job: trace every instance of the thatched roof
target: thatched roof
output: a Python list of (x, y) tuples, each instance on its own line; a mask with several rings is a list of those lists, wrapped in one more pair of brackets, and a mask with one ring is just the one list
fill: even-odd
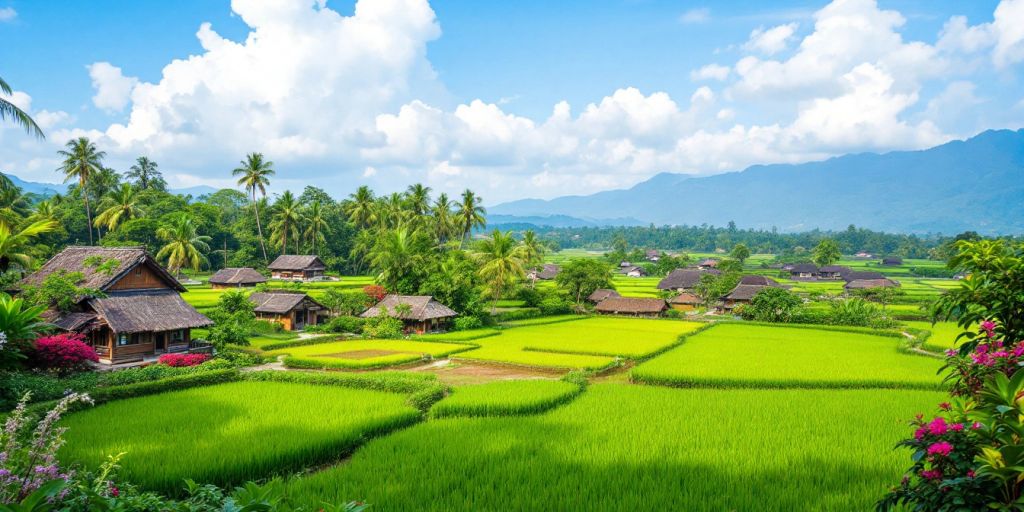
[(670, 304), (693, 305), (698, 305), (702, 303), (701, 299), (697, 296), (691, 293), (685, 292), (669, 299), (668, 301)]
[[(31, 274), (21, 281), (21, 286), (38, 286), (50, 275), (60, 271), (69, 272), (82, 272), (83, 280), (77, 286), (102, 290), (106, 290), (139, 265), (145, 265), (162, 279), (171, 288), (181, 292), (186, 291), (185, 287), (169, 273), (142, 247), (99, 247), (69, 246), (46, 262), (39, 270)], [(97, 269), (111, 259), (118, 263), (109, 270)]]
[(883, 288), (892, 287), (899, 287), (900, 283), (891, 279), (884, 278), (880, 279), (860, 279), (851, 281), (845, 284), (844, 288), (848, 290), (855, 289)]
[(819, 271), (818, 267), (812, 263), (799, 263), (795, 264), (789, 269), (792, 274), (809, 273), (814, 274)]
[(61, 330), (68, 331), (81, 331), (85, 325), (98, 319), (97, 315), (92, 312), (71, 312), (61, 316), (57, 316), (51, 320), (51, 323)]
[(882, 259), (882, 265), (902, 265), (903, 261), (901, 257), (894, 256), (890, 256)]
[(632, 272), (636, 272), (642, 275), (646, 275), (646, 271), (643, 267), (637, 266), (626, 267), (621, 269), (621, 274), (628, 274)]
[(254, 311), (260, 313), (281, 314), (285, 314), (290, 312), (305, 302), (321, 307), (324, 307), (304, 293), (276, 292), (256, 292), (249, 295), (249, 299), (255, 306)]
[(645, 251), (645, 255), (647, 258), (658, 257), (660, 254), (658, 250), (650, 249), (649, 249)]
[[(379, 316), (383, 307), (389, 316), (403, 320), (423, 321), (440, 318), (448, 318), (458, 316), (455, 311), (437, 301), (431, 296), (417, 296), (387, 295), (380, 302), (363, 312), (360, 316), (366, 318)], [(398, 305), (408, 305), (410, 309), (408, 313), (398, 313)]]
[(704, 274), (719, 274), (720, 272), (716, 270), (692, 269), (676, 269), (671, 272), (657, 284), (657, 288), (661, 290), (686, 289), (690, 289), (697, 285)]
[(601, 302), (603, 300), (610, 297), (622, 297), (617, 291), (610, 289), (597, 289), (591, 294), (587, 298), (588, 301), (595, 303)]
[(208, 279), (209, 284), (225, 285), (234, 285), (257, 284), (265, 282), (268, 279), (253, 268), (243, 267), (245, 268), (226, 268), (219, 270)]
[(719, 260), (715, 259), (708, 258), (703, 260), (699, 263), (698, 264), (699, 267), (715, 267), (720, 263)]
[(271, 270), (288, 270), (292, 271), (313, 270), (325, 270), (326, 266), (316, 255), (280, 255), (267, 268)]
[(664, 299), (652, 298), (618, 297), (609, 297), (598, 303), (595, 307), (596, 311), (608, 313), (659, 313), (667, 309)]
[(823, 266), (819, 269), (819, 272), (826, 273), (837, 273), (841, 274), (852, 270), (848, 267), (839, 265), (827, 265)]
[(211, 321), (183, 300), (179, 294), (172, 290), (134, 290), (113, 292), (104, 298), (89, 299), (88, 305), (96, 312), (98, 319), (104, 322), (116, 333), (153, 332), (202, 327), (212, 325)]
[(840, 275), (845, 281), (850, 282), (858, 280), (866, 280), (885, 279), (885, 277), (882, 273), (871, 271), (851, 271), (839, 273)]
[(782, 285), (775, 280), (769, 277), (760, 275), (744, 275), (737, 284), (744, 285), (768, 286), (775, 287), (782, 287)]
[(759, 292), (763, 289), (767, 288), (767, 286), (753, 285), (749, 285), (739, 284), (728, 294), (722, 298), (726, 300), (741, 301), (749, 301)]
[(560, 271), (560, 266), (555, 264), (545, 264), (541, 267), (534, 270), (536, 279), (547, 280), (554, 279)]

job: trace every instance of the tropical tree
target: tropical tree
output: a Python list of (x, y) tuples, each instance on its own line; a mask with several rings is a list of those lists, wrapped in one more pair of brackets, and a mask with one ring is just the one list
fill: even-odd
[[(11, 118), (18, 125), (25, 129), (26, 132), (40, 139), (46, 138), (41, 129), (29, 115), (14, 104), (6, 99), (0, 98), (0, 119), (6, 119)], [(9, 97), (13, 94), (13, 90), (7, 82), (0, 78), (0, 90), (5, 95)]]
[(166, 242), (157, 254), (158, 259), (166, 260), (168, 268), (176, 275), (183, 268), (188, 267), (195, 271), (199, 270), (202, 264), (208, 262), (204, 254), (210, 250), (208, 243), (211, 239), (209, 236), (199, 235), (194, 219), (188, 213), (181, 213), (172, 217), (169, 224), (160, 227), (157, 231), (157, 237)]
[(447, 193), (440, 193), (431, 210), (433, 223), (434, 234), (439, 244), (445, 244), (452, 235), (455, 227), (455, 218), (452, 211), (453, 204), (449, 199)]
[(343, 210), (349, 221), (353, 223), (356, 227), (361, 229), (369, 226), (374, 220), (375, 198), (373, 193), (369, 187), (364, 185), (359, 187), (356, 192), (350, 195), (349, 199), (344, 206)]
[(296, 245), (296, 253), (298, 253), (299, 233), (299, 224), (302, 219), (302, 207), (291, 191), (286, 190), (279, 198), (275, 204), (270, 226), (271, 230), (271, 241), (281, 248), (282, 253), (287, 253), (287, 245), (289, 241), (294, 240)]
[(563, 264), (555, 278), (556, 284), (567, 292), (574, 300), (578, 304), (595, 291), (602, 288), (614, 289), (612, 271), (611, 266), (601, 260), (592, 258), (574, 258)]
[(735, 245), (730, 253), (730, 257), (742, 263), (751, 256), (751, 251), (744, 243), (739, 243)]
[(29, 203), (18, 187), (13, 184), (9, 178), (0, 174), (0, 223), (4, 224), (13, 229), (29, 212)]
[(420, 233), (407, 227), (399, 227), (394, 229), (386, 230), (377, 236), (376, 242), (369, 251), (368, 259), (372, 268), (378, 273), (377, 282), (387, 290), (413, 294), (418, 287), (418, 276), (422, 268), (425, 251), (424, 237)]
[(838, 244), (835, 240), (829, 239), (822, 239), (819, 243), (813, 250), (812, 255), (812, 259), (814, 263), (820, 266), (824, 266), (829, 265), (837, 261), (841, 258), (841, 252)]
[(154, 161), (144, 156), (140, 156), (125, 175), (126, 178), (134, 180), (136, 186), (141, 190), (153, 189), (162, 191), (166, 190), (166, 182), (158, 168), (158, 164)]
[(457, 225), (461, 231), (460, 234), (464, 243), (475, 226), (483, 228), (486, 224), (485, 214), (486, 210), (480, 205), (481, 199), (473, 193), (470, 189), (466, 189), (462, 194), (462, 200), (456, 204), (458, 211), (456, 215)]
[(264, 159), (263, 154), (254, 152), (247, 155), (246, 159), (241, 162), (241, 166), (232, 171), (232, 176), (239, 176), (238, 185), (243, 186), (251, 195), (257, 226), (259, 240), (262, 253), (265, 262), (269, 262), (263, 236), (256, 194), (258, 190), (262, 196), (266, 197), (266, 188), (269, 184), (269, 178), (274, 175), (273, 162)]
[(326, 218), (324, 209), (321, 201), (317, 200), (311, 203), (304, 216), (307, 226), (304, 235), (310, 241), (312, 248), (312, 253), (316, 256), (318, 243), (323, 243), (325, 240), (325, 235), (331, 232), (330, 226)]
[(52, 220), (39, 220), (16, 232), (12, 232), (8, 226), (0, 224), (0, 272), (5, 272), (9, 269), (12, 262), (17, 263), (27, 270), (32, 267), (32, 258), (25, 251), (36, 236), (56, 230), (59, 224)]
[(101, 212), (94, 221), (96, 228), (103, 226), (109, 231), (115, 230), (122, 222), (143, 216), (144, 212), (140, 205), (139, 193), (132, 185), (125, 183), (103, 199), (100, 204)]
[(65, 159), (58, 170), (64, 173), (66, 182), (74, 178), (78, 180), (84, 203), (89, 235), (89, 244), (93, 245), (92, 219), (89, 201), (88, 186), (90, 178), (102, 170), (102, 160), (105, 156), (105, 152), (97, 150), (95, 144), (85, 137), (80, 137), (67, 142), (64, 150), (57, 151), (59, 155)]
[(430, 196), (431, 188), (418, 183), (409, 186), (406, 192), (409, 207), (413, 213), (419, 216), (426, 214), (430, 207)]
[(533, 230), (526, 230), (523, 235), (523, 239), (521, 243), (523, 250), (526, 265), (532, 265), (540, 263), (546, 250), (546, 248), (537, 237)]
[(524, 269), (525, 253), (523, 247), (516, 242), (510, 232), (503, 233), (499, 230), (495, 229), (489, 237), (479, 241), (471, 254), (479, 266), (478, 274), (485, 284), (488, 292), (492, 299), (492, 314), (495, 310), (497, 301), (501, 298), (502, 294), (508, 290), (526, 274)]
[(13, 298), (5, 293), (0, 293), (0, 369), (15, 367), (21, 360), (25, 359), (24, 350), (27, 344), (46, 331), (50, 326), (42, 320), (41, 315), (47, 308), (43, 305), (31, 305), (20, 298)]

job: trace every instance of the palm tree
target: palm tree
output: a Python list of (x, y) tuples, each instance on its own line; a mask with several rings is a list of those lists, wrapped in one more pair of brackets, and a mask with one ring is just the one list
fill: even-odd
[(12, 229), (29, 213), (29, 204), (19, 188), (14, 185), (5, 175), (0, 182), (0, 224), (6, 225)]
[(452, 236), (455, 220), (452, 210), (452, 204), (446, 193), (441, 193), (435, 202), (432, 211), (435, 235), (439, 244), (444, 244)]
[(166, 260), (169, 269), (173, 274), (177, 274), (186, 266), (197, 272), (203, 263), (208, 262), (204, 254), (208, 252), (210, 237), (198, 234), (196, 225), (191, 216), (182, 213), (172, 218), (169, 224), (158, 228), (156, 233), (159, 238), (167, 242), (157, 254), (157, 258)]
[(166, 182), (163, 178), (161, 173), (158, 169), (158, 164), (147, 157), (143, 156), (137, 158), (136, 163), (131, 166), (125, 177), (134, 180), (138, 188), (142, 190), (146, 190), (151, 188), (157, 190), (164, 190), (166, 187)]
[(59, 224), (53, 220), (39, 220), (32, 223), (23, 229), (15, 233), (7, 225), (0, 225), (0, 272), (5, 272), (9, 269), (12, 262), (18, 263), (22, 268), (27, 269), (31, 268), (33, 258), (24, 252), (36, 236), (56, 230)]
[(497, 301), (501, 298), (502, 293), (508, 289), (525, 275), (523, 264), (525, 259), (523, 247), (516, 243), (510, 232), (503, 233), (495, 228), (490, 237), (478, 242), (472, 254), (473, 259), (479, 264), (478, 274), (486, 284), (492, 298), (492, 314), (495, 310)]
[(317, 200), (310, 205), (305, 215), (307, 223), (307, 227), (304, 235), (311, 241), (313, 254), (317, 256), (317, 243), (325, 240), (325, 235), (331, 232), (329, 223), (326, 220), (321, 201)]
[(479, 205), (481, 201), (470, 189), (466, 189), (462, 194), (462, 201), (456, 204), (458, 211), (456, 215), (458, 224), (463, 242), (466, 240), (474, 227), (484, 227), (486, 223), (485, 215), (486, 211), (483, 207)]
[(422, 262), (423, 254), (420, 237), (418, 233), (405, 227), (387, 230), (379, 235), (369, 254), (369, 258), (372, 268), (378, 272), (377, 282), (389, 290), (400, 291), (398, 284), (403, 278), (412, 275)]
[[(45, 136), (40, 128), (30, 116), (8, 100), (0, 98), (0, 119), (12, 118), (14, 122), (24, 128), (27, 133), (31, 134), (40, 139), (44, 139)], [(0, 90), (5, 95), (9, 97), (13, 94), (12, 88), (0, 77)]]
[(89, 233), (89, 244), (93, 245), (92, 220), (87, 189), (90, 177), (103, 169), (101, 161), (105, 156), (105, 152), (97, 150), (96, 146), (86, 137), (81, 137), (67, 142), (64, 150), (58, 151), (58, 155), (64, 157), (64, 161), (58, 170), (65, 174), (64, 183), (73, 178), (78, 178), (79, 186), (84, 201), (87, 220), (87, 229)]
[(418, 183), (409, 186), (406, 192), (409, 208), (417, 215), (424, 215), (429, 209), (430, 196), (431, 188)]
[(532, 230), (528, 230), (524, 232), (523, 239), (521, 243), (523, 250), (523, 254), (525, 261), (528, 265), (533, 265), (541, 262), (546, 249), (537, 237), (535, 232)]
[(260, 244), (265, 262), (269, 262), (266, 250), (260, 221), (259, 210), (256, 198), (257, 189), (265, 198), (266, 194), (266, 188), (269, 184), (269, 178), (274, 175), (273, 162), (264, 160), (263, 154), (254, 152), (247, 155), (246, 159), (241, 162), (241, 166), (232, 171), (233, 176), (239, 176), (238, 185), (244, 186), (251, 195), (254, 208)]
[(368, 186), (364, 186), (359, 187), (355, 193), (351, 194), (349, 199), (343, 207), (345, 213), (348, 218), (356, 227), (361, 229), (370, 225), (374, 220), (374, 204), (375, 200), (374, 195)]
[(143, 216), (145, 211), (138, 205), (139, 199), (137, 190), (131, 184), (123, 183), (119, 188), (104, 198), (99, 207), (105, 209), (96, 217), (95, 222), (96, 227), (105, 226), (110, 231), (115, 230), (122, 222)]
[(55, 198), (40, 200), (35, 206), (34, 210), (28, 218), (29, 221), (46, 220), (56, 220), (56, 210), (55, 210), (57, 199)]
[(283, 253), (287, 253), (287, 245), (289, 241), (294, 239), (296, 243), (296, 253), (298, 253), (298, 225), (302, 218), (301, 205), (290, 191), (286, 190), (279, 198), (274, 207), (274, 212), (271, 219), (271, 241), (279, 245)]

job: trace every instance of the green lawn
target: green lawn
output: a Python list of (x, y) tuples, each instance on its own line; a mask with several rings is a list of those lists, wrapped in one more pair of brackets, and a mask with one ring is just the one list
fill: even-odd
[(295, 470), (319, 463), (337, 460), (363, 442), (366, 437), (390, 431), (418, 421), (420, 412), (406, 404), (406, 397), (399, 394), (339, 387), (275, 382), (236, 382), (111, 402), (67, 416), (61, 423), (68, 428), (67, 443), (61, 450), (61, 461), (81, 463), (94, 469), (109, 456), (124, 452), (121, 475), (128, 481), (148, 489), (180, 493), (184, 478), (227, 485)]
[(434, 417), (469, 416), (499, 416), (538, 413), (568, 401), (577, 395), (581, 390), (577, 384), (554, 380), (508, 380), (459, 387), (450, 395), (433, 406), (430, 413)]
[(908, 465), (908, 454), (891, 447), (907, 435), (906, 419), (944, 399), (939, 392), (878, 390), (690, 390), (598, 383), (567, 405), (538, 416), (433, 420), (368, 443), (344, 464), (292, 481), (291, 491), (312, 505), (358, 499), (372, 503), (375, 510), (588, 510), (593, 511), (652, 510), (722, 511), (727, 510), (868, 510)]
[(271, 356), (288, 355), (285, 361), (285, 365), (300, 368), (359, 369), (376, 368), (419, 361), (426, 356), (441, 357), (461, 351), (470, 350), (472, 346), (462, 344), (400, 340), (348, 340), (286, 348), (266, 353)]
[(749, 387), (808, 387), (850, 388), (863, 387), (910, 388), (940, 388), (941, 378), (936, 373), (943, 361), (927, 356), (904, 354), (897, 350), (899, 340), (892, 337), (802, 328), (733, 324), (721, 324), (688, 338), (684, 344), (632, 369), (632, 378), (640, 382), (679, 386)]

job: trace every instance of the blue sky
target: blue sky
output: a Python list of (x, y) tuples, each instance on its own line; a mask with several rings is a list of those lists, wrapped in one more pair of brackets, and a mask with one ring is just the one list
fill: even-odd
[[(754, 163), (813, 160), (847, 152), (918, 148), (972, 135), (986, 128), (1020, 127), (1024, 118), (1021, 72), (1024, 13), (1020, 0), (956, 2), (843, 0), (835, 2), (674, 2), (645, 0), (538, 2), (363, 0), (358, 14), (353, 2), (251, 1), (1, 1), (10, 14), (0, 27), (9, 43), (0, 49), (0, 75), (30, 100), (29, 109), (47, 122), (48, 141), (34, 142), (11, 130), (0, 131), (0, 168), (28, 179), (56, 181), (54, 148), (71, 136), (89, 135), (107, 150), (116, 169), (143, 153), (158, 159), (173, 185), (227, 185), (226, 173), (248, 151), (263, 151), (278, 163), (279, 188), (316, 182), (341, 195), (364, 183), (383, 189), (399, 189), (416, 180), (449, 192), (472, 186), (492, 202), (628, 186), (662, 171), (704, 174), (740, 169)], [(191, 56), (199, 58), (165, 81), (166, 65)], [(208, 46), (197, 35), (204, 22), (211, 26)], [(246, 37), (262, 30), (262, 44), (246, 44)]]

